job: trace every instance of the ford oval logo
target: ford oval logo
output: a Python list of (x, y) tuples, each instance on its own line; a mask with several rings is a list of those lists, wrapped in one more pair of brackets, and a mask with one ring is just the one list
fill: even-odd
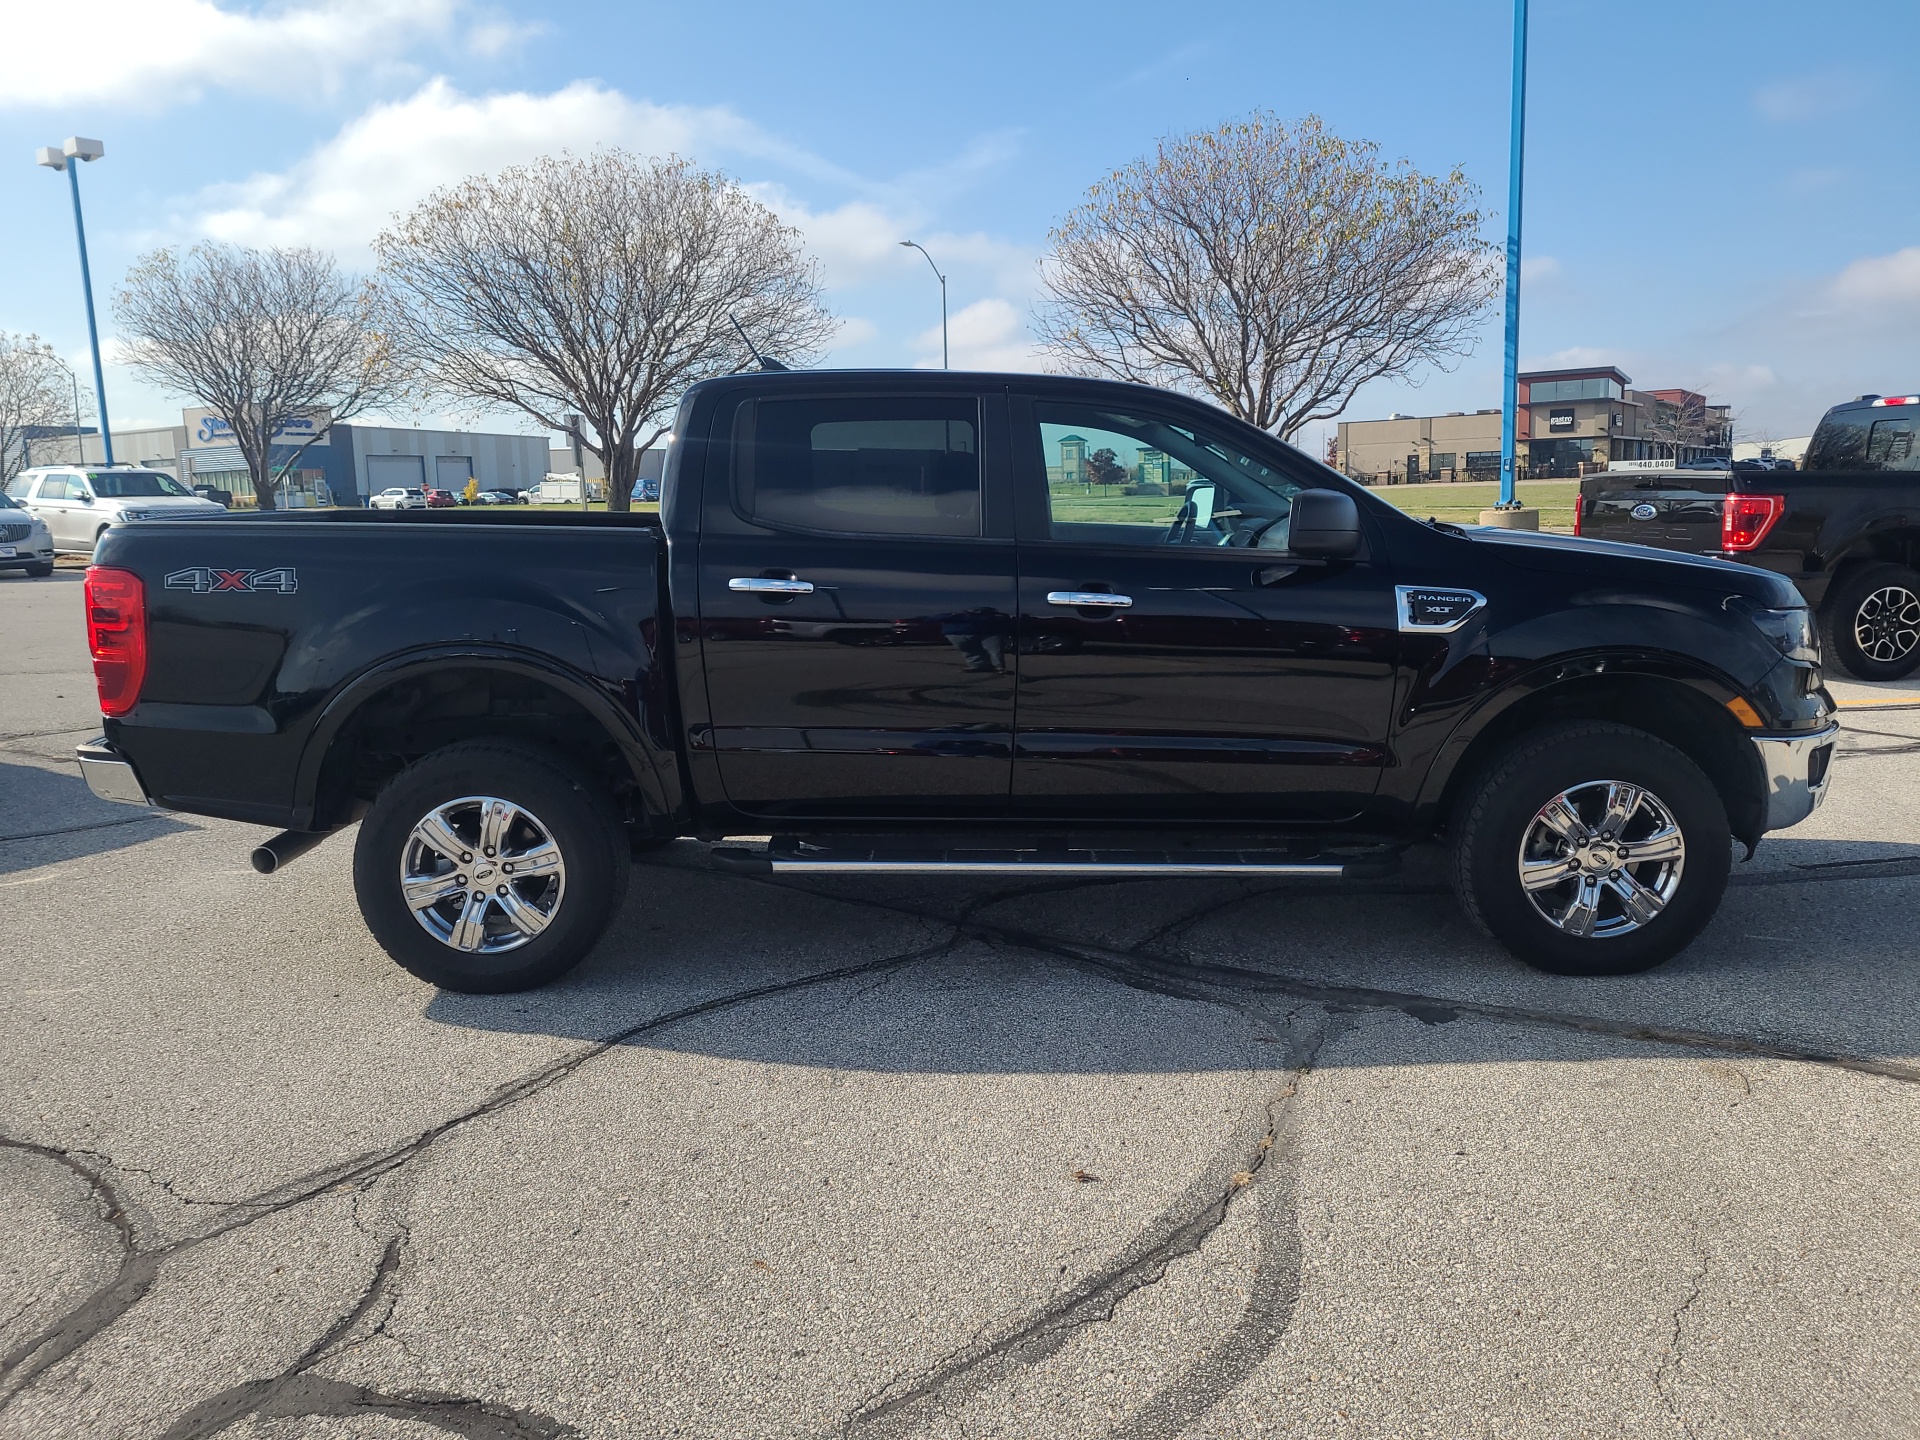
[(1634, 506), (1630, 512), (1631, 518), (1642, 521), (1654, 519), (1658, 513), (1657, 508), (1653, 503), (1643, 502)]

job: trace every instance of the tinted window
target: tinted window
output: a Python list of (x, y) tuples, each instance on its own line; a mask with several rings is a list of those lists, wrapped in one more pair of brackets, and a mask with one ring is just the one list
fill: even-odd
[(1858, 470), (1866, 468), (1866, 454), (1869, 425), (1865, 413), (1856, 411), (1830, 414), (1820, 423), (1810, 444), (1803, 467), (1809, 471)]
[(735, 427), (735, 494), (739, 511), (758, 522), (823, 531), (960, 537), (980, 535), (982, 514), (977, 407), (972, 399), (931, 397), (916, 399), (833, 399), (744, 402)]
[(191, 496), (191, 491), (170, 476), (159, 472), (107, 471), (88, 473), (96, 497), (117, 499), (171, 496)]
[(1915, 441), (1916, 421), (1909, 416), (1872, 422), (1867, 447), (1867, 468), (1875, 470), (1920, 470), (1920, 453), (1916, 452)]
[(1186, 425), (1089, 406), (1041, 402), (1034, 406), (1047, 481), (1051, 539), (1106, 544), (1286, 547), (1292, 495), (1304, 486), (1236, 446)]
[(43, 479), (36, 498), (45, 501), (65, 500), (73, 497), (78, 489), (73, 481), (63, 476), (48, 476)]

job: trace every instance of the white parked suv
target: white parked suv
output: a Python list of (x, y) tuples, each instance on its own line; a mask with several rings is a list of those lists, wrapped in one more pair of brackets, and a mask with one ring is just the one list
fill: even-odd
[(61, 552), (89, 554), (111, 524), (137, 520), (202, 519), (227, 515), (226, 508), (200, 497), (170, 474), (128, 466), (89, 468), (55, 466), (26, 469), (7, 485), (6, 493), (20, 507), (46, 522), (55, 548)]
[(384, 510), (424, 509), (429, 508), (424, 489), (417, 488), (391, 487), (372, 496), (369, 503), (371, 509)]
[(51, 574), (54, 567), (54, 548), (50, 531), (44, 521), (16, 505), (6, 493), (0, 491), (0, 570), (24, 569), (30, 576), (43, 577)]

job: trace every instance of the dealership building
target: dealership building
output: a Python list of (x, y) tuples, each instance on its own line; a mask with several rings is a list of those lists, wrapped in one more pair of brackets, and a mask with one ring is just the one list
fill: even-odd
[[(1729, 456), (1732, 432), (1731, 408), (1684, 388), (1640, 390), (1615, 366), (1524, 372), (1518, 378), (1516, 449), (1525, 475), (1570, 478), (1617, 462), (1670, 459), (1676, 462)], [(1496, 408), (1429, 416), (1394, 415), (1382, 420), (1339, 423), (1333, 463), (1344, 473), (1372, 484), (1498, 477), (1501, 442), (1501, 412)], [(1687, 426), (1675, 426), (1677, 415), (1691, 417)]]
[[(544, 481), (549, 457), (547, 436), (329, 422), (325, 414), (293, 419), (275, 436), (270, 458), (276, 469), (292, 460), (301, 445), (312, 440), (286, 479), (283, 503), (293, 506), (364, 505), (370, 496), (391, 487), (444, 489), (458, 493), (473, 478), (482, 490), (532, 490)], [(253, 492), (242, 456), (226, 422), (205, 408), (189, 408), (178, 426), (113, 432), (115, 460), (168, 470), (188, 484), (213, 486), (251, 504)], [(32, 463), (103, 463), (104, 451), (97, 431), (80, 435), (80, 455), (75, 457), (72, 433), (35, 439), (31, 454)]]

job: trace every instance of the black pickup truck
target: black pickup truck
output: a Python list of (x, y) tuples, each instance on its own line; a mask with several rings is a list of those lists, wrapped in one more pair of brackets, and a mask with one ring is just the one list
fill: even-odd
[(1608, 470), (1583, 480), (1575, 519), (1581, 535), (1721, 556), (1778, 572), (1791, 579), (1817, 613), (1824, 656), (1846, 673), (1863, 680), (1896, 680), (1920, 668), (1920, 396), (1865, 396), (1831, 408), (1817, 427), (1800, 470)]
[(1733, 846), (1803, 819), (1823, 798), (1836, 728), (1805, 606), (1786, 579), (1743, 565), (1592, 541), (1419, 522), (1298, 452), (1204, 404), (1141, 387), (1019, 374), (792, 372), (745, 374), (696, 386), (677, 412), (658, 517), (473, 510), (263, 516), (113, 527), (88, 575), (88, 621), (106, 729), (78, 758), (98, 794), (281, 828), (255, 856), (265, 870), (358, 819), (354, 879), (365, 922), (403, 967), (446, 988), (498, 992), (543, 983), (580, 960), (618, 907), (634, 849), (676, 838), (772, 837), (712, 849), (713, 863), (769, 874), (1377, 876), (1411, 843), (1444, 834), (1461, 903), (1477, 922), (1530, 964), (1564, 974), (1618, 974), (1659, 963), (1699, 933), (1722, 898)]

